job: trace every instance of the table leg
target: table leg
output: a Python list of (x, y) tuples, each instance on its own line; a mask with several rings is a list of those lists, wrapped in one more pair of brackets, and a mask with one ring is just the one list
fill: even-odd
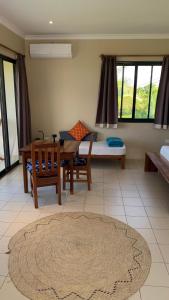
[(24, 187), (24, 192), (27, 193), (28, 193), (28, 178), (26, 166), (27, 162), (27, 160), (23, 151), (22, 156), (23, 169), (23, 173)]
[(73, 174), (73, 160), (70, 160), (70, 194), (73, 194), (74, 193), (74, 189)]
[(125, 155), (123, 155), (121, 159), (121, 169), (125, 169)]

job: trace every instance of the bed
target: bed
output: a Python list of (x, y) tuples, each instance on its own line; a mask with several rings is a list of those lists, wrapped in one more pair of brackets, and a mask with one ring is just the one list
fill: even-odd
[[(121, 147), (110, 147), (108, 146), (106, 141), (95, 141), (97, 142), (93, 142), (92, 151), (92, 158), (99, 158), (108, 159), (119, 160), (121, 163), (121, 168), (124, 169), (125, 167), (125, 160), (126, 150), (126, 146), (124, 145)], [(88, 152), (89, 146), (89, 141), (83, 141), (80, 143), (79, 150), (79, 155), (82, 156), (86, 156)]]
[[(85, 157), (88, 153), (89, 146), (89, 142), (91, 139), (91, 137), (93, 141), (92, 152), (92, 158), (108, 159), (119, 160), (121, 164), (121, 168), (123, 169), (126, 167), (125, 166), (126, 146), (124, 145), (121, 147), (110, 147), (108, 146), (106, 141), (97, 141), (97, 132), (91, 132), (86, 136), (85, 136), (81, 143), (79, 147), (79, 155), (83, 157)], [(70, 135), (68, 131), (61, 131), (59, 132), (61, 140), (74, 140), (74, 138)]]

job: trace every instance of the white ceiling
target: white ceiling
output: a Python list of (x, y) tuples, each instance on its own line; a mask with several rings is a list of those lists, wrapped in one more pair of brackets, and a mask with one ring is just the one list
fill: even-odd
[[(97, 0), (0, 0), (0, 9), (1, 21), (8, 20), (8, 24), (12, 24), (26, 35), (63, 34), (119, 34), (123, 35), (128, 34), (169, 34), (169, 0)], [(53, 20), (54, 24), (50, 25), (48, 20)]]

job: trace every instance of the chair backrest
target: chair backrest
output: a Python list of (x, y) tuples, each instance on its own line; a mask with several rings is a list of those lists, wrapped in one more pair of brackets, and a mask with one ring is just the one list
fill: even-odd
[(31, 148), (32, 168), (32, 173), (33, 177), (47, 177), (56, 176), (60, 177), (60, 144), (59, 142), (53, 143), (39, 141), (35, 141), (34, 143), (33, 141)]

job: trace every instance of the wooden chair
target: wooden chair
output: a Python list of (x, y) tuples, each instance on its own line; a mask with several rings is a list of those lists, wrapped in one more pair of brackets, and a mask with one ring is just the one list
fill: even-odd
[(35, 208), (38, 208), (38, 197), (37, 188), (40, 187), (56, 185), (56, 193), (58, 193), (58, 202), (60, 206), (61, 204), (61, 187), (60, 164), (60, 143), (53, 143), (39, 142), (35, 141), (37, 142), (32, 143), (31, 150), (31, 159), (32, 159), (31, 163), (27, 163), (27, 169), (29, 170), (30, 174), (30, 175), (32, 194), (33, 195)]
[[(87, 182), (88, 188), (88, 190), (91, 190), (91, 158), (92, 146), (93, 142), (91, 139), (89, 146), (89, 148), (88, 155), (84, 157), (83, 155), (83, 157), (79, 155), (76, 156), (73, 162), (73, 165), (69, 164), (63, 167), (63, 188), (65, 191), (66, 187), (66, 183), (69, 182), (70, 182), (70, 171), (72, 167), (73, 169), (73, 173), (74, 177), (73, 181), (76, 182)], [(80, 177), (82, 176), (86, 176), (86, 179)]]

